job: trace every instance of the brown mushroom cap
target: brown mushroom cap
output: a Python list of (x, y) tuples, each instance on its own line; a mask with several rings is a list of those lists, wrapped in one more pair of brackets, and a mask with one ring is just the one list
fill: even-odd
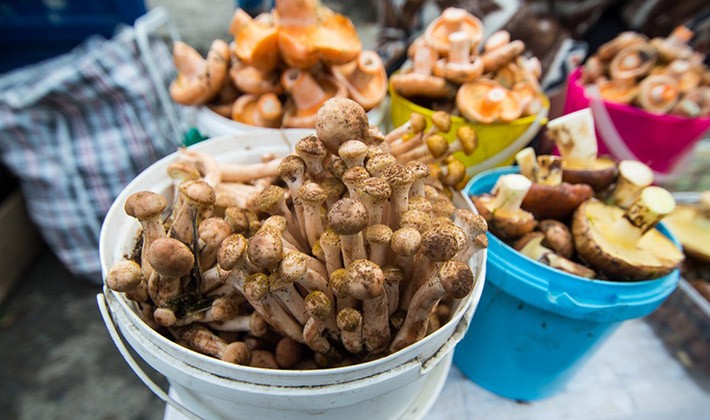
[(196, 180), (194, 181), (187, 181), (180, 185), (180, 190), (182, 194), (184, 194), (186, 200), (200, 207), (207, 207), (213, 205), (216, 199), (216, 195), (214, 190), (207, 182), (200, 180)]
[(254, 264), (259, 267), (270, 269), (277, 266), (283, 257), (283, 242), (279, 234), (272, 229), (262, 227), (257, 233), (248, 240), (247, 253), (250, 261)]
[(150, 218), (159, 216), (166, 207), (167, 205), (167, 200), (162, 195), (148, 191), (142, 191), (133, 194), (127, 198), (124, 207), (126, 214), (139, 220), (145, 220)]
[(364, 205), (355, 199), (344, 198), (334, 203), (328, 211), (327, 217), (329, 226), (339, 235), (352, 235), (360, 232), (367, 227), (369, 217), (367, 209)]
[(585, 184), (589, 185), (597, 192), (603, 191), (611, 185), (618, 175), (617, 162), (610, 158), (606, 157), (597, 157), (595, 161), (590, 165), (586, 165), (581, 167), (567, 163), (563, 163), (563, 181), (572, 184)]
[(545, 219), (566, 220), (576, 209), (580, 204), (593, 196), (594, 192), (591, 186), (584, 184), (573, 184), (565, 182), (554, 186), (535, 183), (531, 187), (522, 203), (521, 208), (531, 213), (539, 220)]
[(465, 235), (461, 229), (452, 224), (441, 224), (432, 227), (421, 235), (421, 248), (424, 255), (432, 261), (439, 262), (443, 262), (452, 259), (461, 248), (461, 236), (463, 236), (465, 243)]
[(461, 299), (467, 296), (473, 288), (475, 281), (473, 273), (468, 264), (460, 261), (446, 261), (439, 270), (439, 276), (442, 285), (447, 294), (456, 299)]
[(212, 244), (219, 244), (228, 236), (232, 233), (232, 227), (225, 219), (218, 217), (210, 217), (201, 222), (198, 227), (198, 235), (205, 243)]
[(223, 240), (218, 251), (217, 256), (218, 263), (221, 268), (225, 270), (231, 270), (243, 259), (246, 254), (247, 244), (247, 240), (242, 234), (232, 234)]
[(365, 140), (369, 125), (367, 116), (363, 107), (353, 100), (346, 98), (333, 98), (326, 101), (318, 111), (316, 117), (316, 132), (318, 137), (332, 154), (338, 154), (338, 149), (343, 142), (355, 139)]
[(193, 267), (194, 261), (194, 256), (190, 249), (181, 241), (171, 238), (162, 238), (154, 241), (149, 248), (147, 256), (148, 261), (155, 270), (162, 276), (173, 278), (178, 278), (187, 275)]
[(106, 278), (106, 282), (109, 288), (118, 292), (124, 292), (132, 290), (138, 286), (143, 281), (143, 277), (140, 265), (132, 260), (124, 260), (112, 266)]
[(327, 100), (336, 97), (347, 97), (347, 89), (339, 84), (332, 76), (326, 75), (322, 75), (318, 77), (311, 76), (310, 73), (295, 68), (291, 68), (284, 72), (282, 76), (282, 83), (291, 96), (293, 104), (292, 106), (287, 105), (286, 110), (286, 116), (284, 120), (285, 126), (293, 128), (313, 128), (316, 124), (317, 118), (317, 114)]
[(558, 254), (568, 259), (573, 257), (574, 250), (574, 244), (571, 232), (569, 230), (565, 224), (555, 220), (547, 219), (539, 222), (538, 229), (545, 235), (545, 239), (543, 241), (543, 245), (547, 246)]
[(348, 272), (349, 294), (357, 299), (364, 300), (374, 298), (384, 293), (384, 275), (380, 267), (370, 260), (354, 260), (351, 264), (347, 271)]
[(614, 206), (608, 206), (598, 201), (591, 199), (580, 205), (573, 217), (572, 230), (576, 249), (580, 257), (594, 268), (608, 275), (611, 279), (633, 281), (657, 278), (668, 274), (680, 265), (683, 259), (683, 254), (671, 241), (657, 230), (653, 229), (644, 234), (638, 242), (631, 244), (616, 240), (610, 234), (613, 225), (624, 217), (624, 210)]
[(390, 82), (394, 90), (402, 96), (406, 98), (412, 98), (421, 97), (433, 99), (441, 99), (450, 97), (454, 95), (456, 91), (444, 78), (432, 75), (413, 72), (404, 72), (390, 76)]

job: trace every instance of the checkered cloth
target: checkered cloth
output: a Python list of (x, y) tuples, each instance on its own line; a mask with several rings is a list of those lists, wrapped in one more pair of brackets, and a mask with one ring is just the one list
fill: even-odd
[[(19, 178), (31, 218), (36, 224), (46, 242), (70, 271), (95, 283), (101, 282), (98, 241), (102, 221), (114, 199), (139, 172), (162, 157), (176, 150), (179, 140), (172, 135), (145, 66), (141, 61), (133, 28), (124, 28), (111, 40), (91, 38), (68, 54), (0, 76), (0, 156), (5, 165)], [(161, 43), (153, 48), (157, 55), (158, 71), (165, 80), (170, 80), (174, 70), (169, 49)]]

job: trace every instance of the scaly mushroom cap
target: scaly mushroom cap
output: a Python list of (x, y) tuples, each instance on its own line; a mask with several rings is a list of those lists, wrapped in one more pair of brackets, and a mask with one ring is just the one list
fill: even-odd
[(422, 234), (421, 241), (421, 248), (424, 255), (432, 261), (437, 262), (443, 262), (452, 259), (461, 248), (461, 237), (463, 236), (465, 244), (465, 233), (459, 228), (452, 224), (442, 224), (433, 226), (428, 230)]
[(645, 43), (641, 43), (636, 45), (626, 48), (618, 52), (614, 57), (609, 66), (609, 72), (614, 79), (633, 79), (642, 77), (648, 74), (656, 63), (657, 57), (656, 49), (650, 45)]
[(331, 303), (326, 294), (320, 291), (312, 291), (304, 298), (307, 314), (315, 319), (322, 320), (327, 319), (331, 309)]
[(338, 155), (347, 163), (349, 167), (363, 164), (368, 152), (368, 146), (363, 142), (359, 140), (348, 140), (340, 145), (338, 151)]
[(367, 116), (363, 107), (353, 100), (346, 98), (333, 98), (326, 101), (318, 111), (316, 117), (316, 132), (318, 137), (332, 154), (337, 154), (340, 145), (346, 141), (355, 139), (364, 140), (368, 130), (369, 124)]
[(649, 112), (657, 114), (664, 114), (670, 111), (678, 101), (680, 94), (677, 80), (669, 76), (661, 75), (652, 75), (645, 78), (639, 85), (639, 92), (637, 96), (637, 101), (642, 108)]
[(370, 177), (369, 173), (367, 171), (364, 167), (360, 166), (355, 166), (348, 169), (343, 175), (341, 180), (346, 186), (354, 191), (360, 184), (362, 182)]
[(480, 20), (463, 9), (450, 7), (444, 10), (440, 16), (430, 23), (424, 34), (424, 38), (428, 44), (435, 48), (440, 55), (444, 56), (448, 55), (451, 43), (449, 39), (449, 35), (455, 32), (464, 32), (472, 41), (472, 48), (476, 48), (483, 38), (483, 26)]
[(328, 223), (335, 233), (342, 235), (352, 235), (360, 232), (367, 227), (368, 221), (368, 212), (366, 207), (356, 199), (344, 198), (334, 203), (331, 207), (327, 215)]
[(381, 295), (384, 291), (384, 275), (380, 267), (370, 260), (354, 260), (351, 264), (347, 271), (348, 272), (349, 294), (357, 299), (364, 300), (371, 299)]
[(386, 201), (391, 195), (391, 187), (384, 178), (378, 177), (372, 177), (363, 180), (356, 188), (359, 197), (364, 200), (365, 203), (374, 204), (380, 204)]
[(365, 166), (368, 171), (372, 177), (382, 177), (387, 168), (398, 163), (395, 157), (388, 153), (383, 153), (374, 156), (368, 159)]
[(143, 277), (140, 265), (134, 261), (130, 260), (124, 260), (112, 266), (106, 278), (106, 284), (111, 289), (118, 292), (126, 292), (135, 289), (143, 281)]
[(124, 207), (126, 214), (139, 220), (145, 220), (154, 217), (158, 217), (167, 206), (167, 200), (162, 195), (148, 191), (141, 191), (133, 194), (127, 198)]
[(178, 240), (170, 238), (162, 238), (154, 241), (149, 248), (147, 256), (148, 261), (155, 270), (162, 276), (172, 278), (179, 278), (188, 274), (192, 269), (194, 262), (194, 255), (186, 245)]
[(280, 235), (272, 229), (262, 227), (257, 233), (248, 240), (247, 253), (250, 261), (258, 267), (270, 269), (277, 266), (283, 257), (283, 243)]
[(447, 294), (456, 299), (461, 299), (467, 296), (473, 288), (475, 281), (475, 279), (472, 271), (468, 264), (460, 261), (446, 261), (439, 270), (439, 277), (442, 285)]
[(257, 205), (258, 205), (259, 211), (269, 213), (269, 214), (278, 213), (282, 203), (284, 203), (285, 197), (285, 193), (283, 189), (276, 185), (269, 185), (259, 193)]
[(283, 94), (284, 90), (280, 82), (280, 75), (274, 71), (265, 71), (249, 65), (243, 65), (241, 66), (233, 66), (230, 70), (230, 76), (232, 81), (239, 91), (249, 94), (258, 94), (273, 93), (279, 95)]
[(278, 168), (278, 176), (286, 182), (297, 182), (298, 180), (302, 180), (306, 170), (306, 166), (302, 158), (296, 155), (290, 155), (283, 158)]
[(519, 97), (516, 93), (506, 89), (496, 82), (488, 79), (479, 79), (474, 81), (465, 83), (460, 87), (456, 96), (456, 103), (459, 110), (468, 120), (484, 123), (490, 123), (496, 121), (511, 121), (520, 117), (522, 113), (522, 104)]
[(618, 221), (624, 218), (624, 210), (614, 206), (608, 206), (598, 201), (591, 199), (580, 205), (573, 217), (572, 228), (576, 249), (581, 258), (594, 268), (607, 274), (611, 279), (635, 281), (657, 278), (668, 274), (680, 265), (683, 259), (683, 254), (672, 242), (657, 230), (653, 229), (644, 234), (637, 243), (628, 243), (615, 237), (611, 234), (613, 225)]
[(218, 245), (228, 236), (232, 233), (232, 227), (225, 219), (218, 217), (210, 217), (201, 222), (198, 227), (198, 235), (205, 243)]
[(422, 238), (421, 234), (415, 227), (403, 227), (392, 233), (390, 245), (395, 254), (399, 256), (412, 256), (420, 249)]
[(336, 320), (338, 328), (347, 332), (354, 332), (362, 327), (362, 317), (361, 313), (357, 310), (353, 308), (343, 308), (338, 314)]
[(378, 105), (385, 98), (387, 91), (387, 76), (385, 68), (381, 58), (375, 51), (367, 50), (363, 50), (356, 59), (349, 63), (339, 66), (332, 67), (332, 71), (335, 77), (348, 87), (349, 96), (363, 106), (364, 109), (368, 110)]
[(234, 53), (241, 61), (259, 69), (266, 71), (271, 71), (275, 69), (279, 62), (279, 37), (278, 30), (275, 26), (260, 20), (251, 20), (242, 25), (233, 33), (235, 37), (235, 42), (233, 48)]
[(248, 243), (246, 238), (240, 234), (232, 234), (224, 239), (221, 244), (217, 254), (217, 260), (220, 268), (227, 270), (232, 270), (241, 262), (246, 254), (247, 246)]
[(426, 232), (430, 227), (432, 223), (431, 217), (429, 213), (419, 210), (410, 209), (403, 213), (401, 219), (400, 223), (401, 227), (412, 227), (416, 229), (420, 234)]
[(178, 72), (175, 80), (171, 83), (169, 90), (171, 97), (178, 103), (185, 105), (196, 105), (205, 103), (214, 97), (219, 92), (227, 78), (227, 69), (230, 57), (228, 44), (221, 40), (215, 40), (210, 47), (206, 60), (192, 47), (180, 41), (175, 42), (173, 49), (173, 58)]
[(372, 244), (389, 245), (393, 235), (392, 229), (388, 226), (383, 224), (377, 224), (368, 227), (365, 232), (365, 238), (368, 243)]

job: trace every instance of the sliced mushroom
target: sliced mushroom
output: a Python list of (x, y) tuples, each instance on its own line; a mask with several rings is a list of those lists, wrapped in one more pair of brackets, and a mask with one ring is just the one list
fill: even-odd
[(519, 118), (522, 113), (522, 104), (519, 95), (503, 87), (495, 81), (487, 79), (480, 79), (463, 84), (458, 90), (456, 98), (456, 105), (461, 114), (471, 121), (477, 121), (483, 123), (490, 123), (496, 121), (501, 121), (508, 122)]
[(638, 196), (644, 188), (649, 186), (653, 183), (654, 177), (653, 171), (646, 164), (636, 161), (627, 160), (619, 163), (618, 168), (619, 173), (616, 182), (611, 198), (612, 203), (624, 209), (628, 208)]
[(180, 41), (175, 42), (173, 48), (173, 60), (177, 69), (177, 78), (171, 83), (169, 90), (171, 97), (178, 103), (185, 105), (193, 105), (204, 104), (217, 95), (227, 79), (227, 69), (230, 57), (228, 44), (221, 40), (215, 40), (211, 45), (206, 59), (202, 58), (194, 48)]
[(572, 225), (572, 231), (578, 255), (593, 268), (604, 273), (613, 280), (634, 281), (658, 278), (668, 274), (679, 266), (683, 259), (683, 254), (670, 240), (653, 227), (675, 207), (675, 200), (668, 192), (658, 187), (646, 187), (627, 211), (615, 206), (609, 206), (595, 200), (589, 200), (581, 205), (574, 214)]
[(332, 67), (332, 71), (335, 77), (341, 81), (348, 88), (349, 96), (361, 105), (366, 110), (373, 108), (382, 102), (386, 95), (387, 91), (387, 77), (384, 65), (381, 58), (375, 51), (367, 50), (363, 50), (355, 60), (349, 63), (339, 66)]

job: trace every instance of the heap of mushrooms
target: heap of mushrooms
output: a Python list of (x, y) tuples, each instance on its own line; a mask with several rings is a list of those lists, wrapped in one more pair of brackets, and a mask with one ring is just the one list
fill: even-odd
[(536, 58), (528, 58), (522, 55), (526, 46), (521, 40), (511, 40), (508, 31), (495, 32), (487, 40), (483, 40), (483, 26), (479, 19), (462, 9), (452, 7), (444, 10), (441, 15), (429, 25), (423, 35), (413, 42), (408, 51), (412, 66), (391, 77), (390, 81), (393, 89), (400, 95), (427, 108), (444, 110), (472, 121), (483, 123), (508, 122), (523, 116), (536, 115), (543, 107), (543, 93), (539, 84), (540, 64)]
[(352, 98), (368, 111), (380, 104), (386, 95), (387, 77), (383, 62), (377, 54), (363, 48), (355, 28), (349, 19), (329, 9), (316, 0), (293, 1), (289, 0), (277, 0), (272, 11), (253, 18), (240, 8), (235, 11), (229, 29), (235, 40), (230, 45), (220, 40), (215, 40), (205, 60), (193, 47), (181, 42), (174, 43), (173, 56), (178, 73), (170, 88), (170, 94), (177, 103), (194, 106), (205, 105), (222, 116), (244, 124), (273, 128), (287, 127), (314, 128), (316, 113), (326, 100), (335, 97)]
[[(470, 197), (476, 207), (489, 224), (490, 232), (525, 256), (556, 269), (584, 278), (623, 281), (634, 281), (652, 279), (666, 275), (679, 266), (685, 257), (672, 241), (655, 229), (656, 224), (675, 209), (675, 200), (666, 190), (653, 186), (653, 173), (648, 166), (636, 161), (615, 162), (597, 157), (596, 142), (591, 115), (587, 109), (549, 121), (550, 132), (563, 156), (536, 156), (531, 148), (524, 149), (515, 156), (521, 173), (501, 176), (491, 192)], [(686, 214), (678, 214), (675, 221), (698, 221)], [(700, 220), (698, 226), (682, 228), (684, 232), (699, 230)]]
[(600, 47), (596, 53), (588, 58), (583, 68), (581, 82), (586, 85), (596, 85), (601, 96), (607, 101), (634, 105), (654, 114), (669, 114), (692, 118), (710, 116), (710, 71), (704, 61), (706, 56), (693, 50), (688, 44), (695, 34), (684, 26), (679, 26), (666, 38), (661, 37), (650, 39), (641, 34), (633, 32), (624, 32)]
[(217, 162), (212, 156), (183, 148), (167, 172), (174, 182), (172, 197), (145, 191), (132, 194), (125, 203), (126, 216), (136, 218), (141, 226), (134, 254), (111, 267), (106, 280), (107, 286), (133, 300), (145, 322), (193, 350), (230, 362), (249, 366), (300, 370), (344, 366), (385, 356), (417, 342), (447, 322), (458, 300), (466, 297), (473, 290), (477, 272), (469, 265), (473, 256), (487, 247), (485, 219), (470, 209), (457, 209), (449, 198), (451, 191), (429, 173), (427, 166), (402, 162), (387, 152), (390, 146), (383, 135), (370, 128), (363, 108), (351, 99), (338, 98), (329, 100), (318, 112), (315, 135), (304, 136), (296, 145), (294, 154), (281, 158), (265, 155), (263, 163), (242, 165)]

